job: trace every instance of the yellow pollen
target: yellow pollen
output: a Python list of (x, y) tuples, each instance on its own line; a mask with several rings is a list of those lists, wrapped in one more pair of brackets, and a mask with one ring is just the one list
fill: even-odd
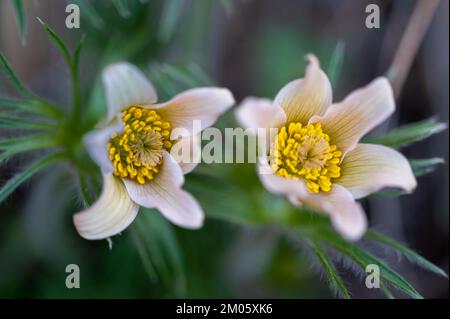
[(340, 176), (340, 163), (342, 152), (337, 149), (336, 145), (331, 145), (329, 136), (323, 132), (320, 123), (312, 124), (303, 127), (301, 123), (292, 123), (281, 128), (276, 140), (272, 143), (270, 151), (271, 167), (278, 175), (288, 178), (297, 179), (302, 179), (305, 181), (309, 191), (316, 193), (320, 191), (330, 192), (332, 184), (332, 179), (336, 178)]
[(154, 178), (163, 162), (163, 153), (165, 150), (169, 151), (173, 144), (170, 138), (171, 128), (171, 124), (163, 119), (155, 110), (151, 110), (136, 106), (131, 106), (122, 112), (122, 119), (124, 126), (124, 131), (120, 134), (113, 134), (108, 145), (108, 152), (111, 160), (114, 166), (114, 175), (124, 178), (128, 178), (142, 184)]

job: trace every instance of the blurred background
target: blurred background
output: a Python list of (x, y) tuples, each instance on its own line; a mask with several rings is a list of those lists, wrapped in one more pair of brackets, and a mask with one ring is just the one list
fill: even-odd
[[(116, 6), (114, 1), (77, 1), (25, 0), (28, 36), (23, 46), (10, 0), (0, 2), (0, 48), (24, 83), (34, 92), (58, 105), (67, 105), (70, 98), (70, 76), (63, 59), (43, 30), (36, 17), (46, 21), (72, 49), (82, 35), (86, 34), (86, 43), (82, 53), (80, 71), (84, 104), (90, 105), (85, 115), (96, 122), (105, 111), (99, 74), (106, 64), (119, 60), (128, 60), (146, 70), (158, 89), (162, 101), (182, 88), (166, 80), (173, 75), (182, 83), (184, 72), (192, 72), (203, 84), (229, 87), (238, 102), (248, 95), (271, 97), (287, 82), (303, 76), (306, 54), (311, 52), (317, 55), (325, 69), (337, 45), (345, 46), (342, 70), (334, 84), (334, 100), (339, 102), (348, 92), (387, 72), (416, 1), (290, 0), (178, 1), (176, 11), (172, 1), (126, 1), (126, 7)], [(113, 239), (113, 249), (109, 250), (107, 241), (91, 242), (79, 238), (72, 224), (71, 214), (81, 208), (69, 167), (62, 164), (36, 176), (0, 205), (0, 297), (66, 298), (77, 297), (158, 297), (227, 298), (231, 297), (328, 298), (334, 297), (307, 251), (301, 244), (293, 243), (269, 227), (245, 227), (215, 219), (207, 219), (204, 228), (194, 232), (172, 227), (152, 212), (132, 226), (141, 232), (126, 231)], [(372, 227), (404, 243), (448, 272), (449, 250), (449, 173), (448, 169), (449, 135), (448, 130), (401, 150), (409, 158), (443, 157), (446, 161), (433, 172), (419, 178), (419, 186), (413, 194), (399, 197), (375, 197), (364, 202)], [(397, 111), (391, 119), (375, 132), (382, 133), (393, 127), (435, 116), (439, 121), (449, 123), (449, 2), (442, 0), (415, 59), (397, 102)], [(427, 298), (449, 298), (449, 281), (418, 268), (388, 251), (380, 250), (378, 254), (403, 275)], [(174, 256), (156, 255), (151, 266), (145, 264), (145, 251), (136, 248), (136, 237), (146, 232), (159, 233), (162, 244), (149, 238), (149, 245), (177, 252)], [(336, 264), (355, 298), (376, 298), (382, 295), (365, 288), (360, 277), (352, 275), (342, 262)], [(0, 182), (4, 181), (30, 160), (26, 154), (0, 165)], [(67, 29), (65, 6), (69, 3), (81, 4), (81, 29)], [(81, 289), (67, 289), (65, 267), (73, 262), (81, 268)], [(366, 6), (372, 3), (378, 4), (381, 10), (380, 29), (365, 28)], [(15, 96), (5, 77), (0, 74), (0, 96)], [(232, 114), (228, 114), (219, 125), (232, 122)], [(186, 77), (184, 87), (193, 86)], [(12, 132), (0, 131), (3, 138)], [(254, 168), (250, 167), (247, 174), (254, 175)]]

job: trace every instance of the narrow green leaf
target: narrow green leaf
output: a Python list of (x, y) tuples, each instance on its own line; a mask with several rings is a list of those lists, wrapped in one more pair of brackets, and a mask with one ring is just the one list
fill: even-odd
[(83, 35), (77, 45), (74, 52), (73, 58), (73, 62), (72, 67), (73, 71), (71, 72), (77, 72), (79, 64), (80, 55), (82, 47), (83, 47), (86, 36), (84, 35)]
[(317, 257), (321, 263), (329, 280), (331, 285), (339, 291), (340, 295), (346, 299), (351, 299), (350, 295), (346, 287), (336, 269), (331, 259), (321, 245), (311, 240), (307, 240), (308, 243), (315, 253)]
[(0, 164), (4, 161), (18, 154), (35, 150), (49, 148), (58, 146), (54, 140), (53, 140), (51, 136), (43, 134), (38, 134), (34, 135), (29, 135), (15, 138), (0, 140)]
[(445, 162), (444, 159), (440, 158), (430, 158), (426, 159), (410, 159), (409, 161), (414, 173), (416, 177), (424, 175), (433, 172), (438, 164), (442, 164)]
[(56, 119), (61, 119), (64, 115), (63, 111), (47, 102), (33, 99), (34, 100), (16, 100), (5, 98), (0, 98), (0, 106), (9, 107), (19, 110), (41, 115), (50, 117)]
[(0, 117), (0, 128), (7, 128), (25, 130), (46, 130), (50, 129), (55, 126), (51, 125), (53, 124), (47, 123), (37, 122), (37, 121), (29, 119), (22, 119), (10, 117)]
[(10, 65), (3, 54), (0, 51), (0, 69), (4, 72), (6, 76), (19, 93), (27, 97), (33, 97), (33, 95), (21, 82), (18, 78)]
[(374, 264), (380, 268), (380, 273), (381, 277), (396, 287), (400, 289), (415, 299), (422, 299), (423, 297), (415, 290), (413, 286), (400, 275), (387, 265), (381, 260), (373, 256), (364, 250), (357, 246), (344, 240), (337, 235), (321, 233), (319, 236), (327, 245), (339, 251), (352, 259), (365, 271), (367, 265)]
[(366, 235), (367, 237), (384, 244), (390, 247), (399, 252), (412, 262), (428, 270), (444, 277), (449, 278), (445, 271), (440, 268), (427, 260), (412, 250), (406, 247), (394, 240), (385, 236), (374, 231), (369, 230)]
[(78, 69), (81, 50), (83, 46), (85, 38), (85, 35), (83, 35), (78, 43), (74, 52), (72, 63), (70, 66), (71, 71), (72, 89), (72, 99), (73, 117), (75, 121), (79, 118), (81, 110), (80, 99), (81, 99), (79, 73)]
[(175, 30), (182, 12), (185, 2), (184, 0), (165, 0), (160, 20), (158, 36), (160, 40), (164, 43), (168, 42), (172, 36)]
[(376, 137), (367, 137), (362, 140), (366, 143), (380, 144), (391, 147), (396, 147), (405, 146), (410, 144), (414, 142), (420, 141), (429, 137), (434, 134), (441, 132), (447, 128), (447, 124), (438, 122), (433, 118), (410, 124), (408, 124), (393, 130), (382, 136)]
[(335, 48), (331, 56), (327, 71), (328, 76), (333, 87), (335, 87), (336, 84), (338, 80), (343, 66), (345, 49), (345, 43), (343, 40), (339, 40), (337, 43)]
[(37, 18), (39, 22), (43, 25), (44, 29), (58, 49), (63, 56), (68, 66), (71, 67), (72, 65), (72, 60), (71, 55), (69, 50), (64, 43), (56, 33), (44, 22), (39, 18)]
[(51, 135), (45, 134), (36, 134), (32, 135), (28, 135), (6, 139), (0, 139), (0, 150), (23, 149), (27, 150), (29, 147), (33, 147), (37, 144), (39, 149), (39, 147), (56, 146), (55, 142)]
[(15, 13), (17, 22), (19, 29), (20, 32), (22, 45), (26, 45), (27, 32), (26, 19), (24, 5), (22, 0), (13, 0), (12, 3)]
[(389, 300), (390, 299), (395, 299), (394, 295), (392, 293), (389, 289), (385, 284), (386, 283), (380, 282), (380, 288)]
[(130, 11), (127, 2), (124, 0), (112, 0), (113, 3), (119, 13), (123, 18), (128, 18), (130, 15)]
[(1, 187), (0, 192), (0, 202), (2, 202), (16, 189), (23, 183), (35, 174), (44, 168), (62, 159), (61, 154), (53, 154), (44, 157), (33, 163), (24, 170), (10, 179)]

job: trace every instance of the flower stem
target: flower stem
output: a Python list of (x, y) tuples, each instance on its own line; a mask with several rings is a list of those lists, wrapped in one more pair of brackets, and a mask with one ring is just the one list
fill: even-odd
[(416, 55), (422, 41), (431, 23), (434, 14), (440, 2), (439, 0), (417, 0), (414, 10), (410, 18), (394, 57), (393, 61), (387, 72), (387, 76), (391, 82), (394, 92), (396, 98), (398, 98), (411, 67), (413, 61)]

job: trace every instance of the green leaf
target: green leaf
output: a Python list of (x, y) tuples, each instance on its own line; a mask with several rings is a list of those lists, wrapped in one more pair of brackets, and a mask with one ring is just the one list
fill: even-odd
[(390, 299), (395, 299), (394, 295), (392, 293), (385, 284), (386, 283), (380, 282), (380, 288), (389, 300)]
[(31, 100), (16, 100), (5, 98), (0, 98), (0, 106), (9, 107), (19, 110), (41, 115), (50, 117), (56, 119), (61, 119), (64, 115), (63, 111), (47, 102), (35, 99)]
[(349, 257), (365, 271), (367, 265), (374, 264), (380, 268), (380, 274), (382, 278), (407, 294), (416, 299), (422, 299), (423, 297), (415, 290), (413, 286), (400, 275), (387, 265), (381, 260), (373, 256), (359, 247), (342, 239), (339, 235), (335, 234), (322, 232), (323, 233), (317, 234), (320, 239), (329, 246)]
[(182, 12), (185, 2), (184, 0), (165, 0), (160, 20), (158, 36), (160, 40), (164, 43), (168, 42), (172, 36), (172, 35), (175, 30)]
[(33, 97), (33, 95), (21, 82), (18, 78), (10, 65), (2, 53), (0, 51), (0, 69), (4, 72), (6, 76), (19, 93), (27, 97)]
[(27, 32), (26, 19), (24, 7), (23, 2), (22, 0), (13, 0), (12, 3), (15, 12), (16, 18), (20, 32), (22, 45), (26, 45)]
[(130, 11), (128, 5), (125, 0), (112, 0), (113, 3), (120, 15), (124, 18), (128, 18), (130, 15)]
[(85, 36), (83, 35), (80, 40), (75, 49), (71, 65), (70, 66), (71, 73), (72, 89), (72, 98), (73, 118), (76, 122), (79, 118), (81, 110), (80, 99), (80, 85), (78, 69), (79, 65), (79, 61), (82, 48), (85, 40)]
[(44, 157), (33, 163), (24, 170), (10, 179), (1, 187), (0, 192), (0, 202), (2, 202), (16, 189), (23, 183), (35, 174), (44, 168), (62, 159), (61, 154), (53, 154)]
[(43, 25), (44, 29), (56, 46), (60, 52), (63, 56), (68, 66), (72, 66), (72, 60), (71, 55), (69, 50), (64, 43), (54, 31), (44, 22), (39, 18), (37, 18), (39, 22)]
[(438, 164), (442, 164), (445, 162), (444, 159), (440, 158), (429, 158), (427, 159), (409, 159), (409, 161), (415, 176), (417, 177), (433, 172)]
[(33, 135), (28, 135), (17, 137), (6, 139), (0, 139), (0, 150), (23, 149), (28, 149), (28, 147), (33, 147), (34, 145), (47, 146), (56, 146), (55, 142), (51, 135), (45, 134), (37, 134)]
[(343, 40), (339, 40), (337, 43), (335, 48), (330, 59), (330, 60), (327, 71), (328, 76), (333, 87), (335, 87), (336, 84), (338, 80), (343, 66), (345, 49), (345, 43)]
[(396, 147), (405, 146), (410, 144), (414, 142), (420, 141), (429, 137), (434, 134), (441, 132), (447, 128), (447, 124), (438, 122), (433, 118), (429, 119), (410, 124), (408, 124), (393, 130), (382, 136), (376, 137), (367, 137), (363, 139), (364, 143), (380, 144), (391, 147)]
[(308, 243), (313, 250), (323, 267), (332, 287), (333, 287), (339, 291), (340, 295), (347, 299), (351, 298), (349, 293), (346, 287), (336, 269), (332, 261), (327, 253), (320, 244), (315, 242), (311, 240), (307, 240)]
[(6, 117), (2, 116), (4, 117), (0, 117), (0, 128), (6, 128), (24, 130), (48, 130), (55, 127), (51, 125), (53, 124), (48, 123), (38, 122), (34, 120), (28, 119), (22, 119), (11, 117)]
[(40, 149), (44, 149), (58, 146), (52, 136), (41, 134), (37, 134), (35, 135), (29, 135), (8, 139), (0, 140), (0, 150), (2, 151), (0, 154), (0, 163), (10, 158), (15, 155), (22, 153)]
[(413, 263), (439, 275), (444, 276), (442, 277), (449, 278), (445, 271), (440, 268), (427, 260), (412, 250), (406, 247), (394, 240), (385, 236), (374, 231), (369, 230), (366, 235), (367, 237), (384, 244), (390, 247), (399, 252), (403, 255), (409, 260)]

